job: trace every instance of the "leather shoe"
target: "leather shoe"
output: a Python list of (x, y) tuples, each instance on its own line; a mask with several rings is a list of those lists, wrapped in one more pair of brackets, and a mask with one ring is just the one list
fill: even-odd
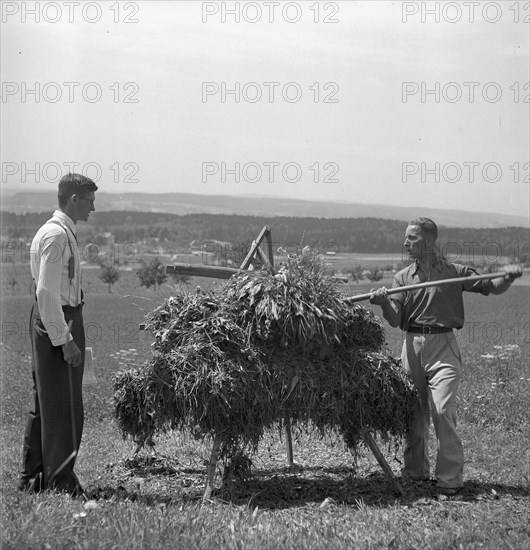
[(18, 490), (32, 493), (38, 493), (42, 492), (44, 488), (43, 485), (43, 476), (41, 471), (33, 478), (26, 478), (24, 477), (19, 480), (18, 485)]
[(436, 488), (436, 492), (443, 495), (448, 496), (454, 496), (460, 493), (462, 489), (462, 487), (443, 487), (437, 486)]

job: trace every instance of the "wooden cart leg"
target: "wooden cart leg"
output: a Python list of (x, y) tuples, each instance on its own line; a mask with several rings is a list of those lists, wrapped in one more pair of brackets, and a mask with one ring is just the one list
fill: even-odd
[(289, 469), (294, 467), (293, 455), (292, 442), (291, 425), (289, 416), (286, 413), (284, 416), (284, 430), (286, 449), (287, 458)]
[(214, 438), (210, 459), (208, 465), (206, 482), (205, 489), (202, 500), (203, 504), (210, 499), (212, 493), (214, 480), (215, 476), (215, 472), (219, 456), (219, 452), (221, 443), (221, 438), (217, 433)]
[(370, 433), (364, 430), (362, 435), (364, 440), (366, 444), (372, 452), (381, 467), (388, 478), (392, 483), (396, 491), (400, 493), (405, 498), (405, 493), (401, 485), (394, 475), (390, 467)]

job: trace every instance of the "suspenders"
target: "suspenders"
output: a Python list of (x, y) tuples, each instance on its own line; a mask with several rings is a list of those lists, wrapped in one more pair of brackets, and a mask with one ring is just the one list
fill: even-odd
[[(68, 229), (64, 224), (59, 221), (52, 218), (45, 223), (51, 223), (60, 226), (66, 233), (68, 243), (70, 250), (71, 255), (68, 261), (68, 273), (70, 281), (70, 284), (74, 284), (75, 277), (75, 263), (74, 252)], [(76, 293), (76, 303), (79, 297), (78, 298), (77, 288), (74, 286)]]

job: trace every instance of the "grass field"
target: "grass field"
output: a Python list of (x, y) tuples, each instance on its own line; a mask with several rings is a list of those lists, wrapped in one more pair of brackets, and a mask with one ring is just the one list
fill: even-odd
[[(149, 357), (151, 336), (137, 329), (139, 321), (172, 289), (138, 290), (133, 273), (125, 273), (110, 295), (93, 274), (84, 274), (92, 289), (87, 293), (84, 313), (88, 344), (94, 349), (97, 386), (85, 390), (86, 425), (76, 471), (94, 503), (86, 509), (82, 501), (55, 494), (30, 495), (19, 493), (16, 488), (24, 423), (30, 404), (30, 349), (27, 328), (31, 299), (23, 290), (2, 298), (1, 381), (1, 502), (2, 549), (284, 548), (528, 548), (530, 544), (530, 510), (529, 319), (530, 286), (521, 283), (500, 297), (466, 296), (466, 325), (458, 335), (464, 363), (464, 377), (459, 400), (460, 429), (466, 452), (464, 492), (456, 498), (437, 497), (433, 485), (402, 481), (407, 497), (396, 496), (368, 449), (355, 458), (345, 449), (339, 437), (331, 433), (323, 439), (312, 431), (294, 433), (295, 470), (286, 469), (284, 444), (278, 431), (269, 432), (252, 460), (251, 475), (222, 486), (218, 475), (215, 498), (203, 508), (200, 503), (210, 442), (198, 442), (178, 432), (159, 439), (152, 454), (145, 450), (135, 455), (135, 445), (122, 439), (112, 421), (112, 377), (117, 370), (133, 366)], [(401, 451), (380, 441), (382, 449), (395, 472), (399, 474)], [(398, 356), (402, 341), (400, 331), (387, 328), (389, 350)], [(367, 292), (372, 283), (343, 285), (344, 292)], [(210, 286), (212, 281), (203, 279), (190, 285)]]

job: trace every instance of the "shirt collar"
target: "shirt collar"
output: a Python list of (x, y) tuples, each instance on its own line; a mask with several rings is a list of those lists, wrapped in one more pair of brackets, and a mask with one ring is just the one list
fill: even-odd
[[(442, 261), (440, 257), (441, 256), (436, 256), (436, 257), (432, 263), (431, 266), (441, 272), (443, 269)], [(420, 269), (420, 265), (418, 260), (415, 260), (414, 264), (413, 265), (412, 276), (415, 276)]]
[(72, 219), (66, 214), (60, 210), (55, 210), (53, 214), (53, 217), (58, 219), (67, 226), (69, 230), (73, 233), (75, 237), (77, 233), (76, 231), (76, 227)]

